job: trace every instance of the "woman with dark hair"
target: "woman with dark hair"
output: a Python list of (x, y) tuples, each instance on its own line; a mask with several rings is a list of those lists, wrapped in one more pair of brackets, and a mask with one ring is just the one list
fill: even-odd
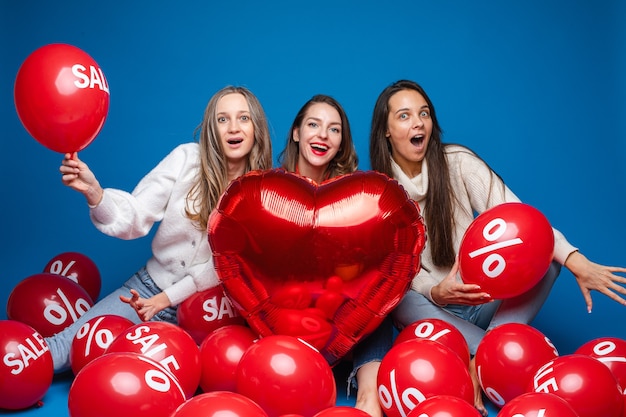
[[(520, 201), (499, 176), (480, 158), (467, 147), (442, 143), (442, 130), (437, 119), (434, 105), (422, 87), (411, 80), (400, 80), (385, 88), (379, 96), (374, 108), (370, 137), (370, 156), (372, 169), (384, 173), (397, 180), (419, 205), (427, 230), (427, 242), (421, 258), (421, 269), (414, 279), (412, 287), (392, 315), (395, 322), (401, 328), (423, 318), (440, 318), (456, 326), (466, 338), (472, 357), (486, 331), (501, 324), (513, 322), (530, 324), (546, 300), (563, 265), (575, 276), (589, 310), (593, 307), (590, 292), (596, 290), (625, 306), (626, 302), (622, 296), (626, 291), (620, 284), (626, 283), (626, 279), (614, 274), (626, 272), (625, 268), (599, 265), (589, 261), (558, 230), (553, 229), (555, 240), (553, 261), (545, 276), (534, 288), (519, 296), (497, 301), (475, 284), (465, 284), (459, 279), (457, 259), (461, 240), (476, 215), (499, 204)], [(475, 390), (475, 406), (482, 414), (487, 415), (473, 360), (469, 364)]]

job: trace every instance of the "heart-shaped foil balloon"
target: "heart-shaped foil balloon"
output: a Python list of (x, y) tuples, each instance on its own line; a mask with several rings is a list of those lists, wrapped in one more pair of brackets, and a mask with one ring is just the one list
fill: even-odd
[(280, 334), (295, 336), (310, 344), (322, 353), (330, 364), (334, 364), (348, 353), (355, 344), (372, 332), (399, 302), (410, 286), (411, 281), (419, 269), (421, 253), (425, 243), (425, 227), (417, 206), (398, 183), (384, 174), (361, 171), (334, 178), (319, 185), (299, 175), (276, 169), (265, 171), (254, 171), (242, 176), (230, 184), (209, 219), (208, 233), (217, 273), (227, 295), (253, 329), (261, 336)]

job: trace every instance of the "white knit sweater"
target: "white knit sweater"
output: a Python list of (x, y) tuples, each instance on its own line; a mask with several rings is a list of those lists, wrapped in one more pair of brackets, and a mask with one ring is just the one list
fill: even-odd
[[(448, 145), (445, 149), (453, 191), (459, 203), (454, 208), (454, 248), (457, 254), (461, 241), (466, 230), (474, 219), (474, 212), (479, 214), (492, 207), (505, 202), (521, 202), (518, 198), (489, 168), (483, 161), (465, 147), (454, 145)], [(448, 275), (450, 268), (437, 268), (433, 263), (429, 244), (427, 239), (421, 258), (421, 268), (412, 283), (412, 289), (423, 294), (432, 300), (431, 289), (440, 282)], [(430, 208), (424, 206), (425, 200), (428, 190), (428, 170), (424, 159), (422, 166), (422, 173), (410, 179), (392, 159), (393, 176), (406, 190), (411, 198), (418, 202), (422, 215)], [(569, 255), (577, 249), (568, 242), (561, 232), (553, 228), (555, 239), (554, 259), (562, 265)]]
[(192, 185), (199, 168), (199, 145), (195, 143), (186, 143), (178, 146), (138, 183), (132, 193), (110, 188), (105, 189), (102, 201), (95, 207), (90, 209), (90, 216), (95, 226), (105, 234), (123, 239), (134, 239), (147, 235), (155, 223), (160, 222), (152, 243), (152, 256), (146, 263), (147, 270), (154, 281), (167, 295), (172, 305), (177, 305), (196, 292), (218, 285), (218, 279), (214, 269), (212, 255), (206, 230), (201, 230), (185, 216), (186, 196)]

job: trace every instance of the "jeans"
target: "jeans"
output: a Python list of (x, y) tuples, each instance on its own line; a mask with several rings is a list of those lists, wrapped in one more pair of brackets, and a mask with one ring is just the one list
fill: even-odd
[(507, 323), (515, 323), (530, 324), (545, 302), (561, 269), (561, 265), (553, 261), (547, 272), (538, 284), (525, 293), (518, 296), (475, 306), (452, 304), (442, 307), (431, 302), (427, 297), (414, 291), (408, 292), (392, 314), (394, 322), (400, 329), (419, 320), (429, 318), (435, 318), (443, 320), (455, 326), (463, 335), (467, 341), (471, 356), (475, 355), (477, 347), (487, 331), (499, 325)]
[(348, 378), (347, 385), (347, 395), (350, 396), (351, 387), (358, 388), (356, 381), (356, 373), (360, 367), (367, 363), (377, 361), (382, 361), (383, 357), (392, 347), (396, 332), (391, 318), (388, 315), (374, 331), (355, 346), (352, 352), (352, 362), (353, 368)]
[[(133, 308), (120, 300), (119, 295), (130, 296), (130, 289), (136, 289), (142, 298), (149, 298), (163, 291), (154, 283), (144, 266), (129, 278), (121, 287), (104, 297), (93, 306), (75, 322), (60, 332), (45, 339), (49, 346), (52, 356), (55, 373), (66, 371), (70, 368), (70, 350), (75, 335), (84, 324), (91, 319), (103, 315), (118, 315), (126, 318), (137, 324), (142, 322)], [(176, 307), (168, 307), (157, 314), (152, 320), (176, 323)]]

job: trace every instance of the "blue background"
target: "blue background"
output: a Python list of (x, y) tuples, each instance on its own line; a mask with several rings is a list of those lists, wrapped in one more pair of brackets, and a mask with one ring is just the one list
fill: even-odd
[[(350, 119), (362, 169), (368, 169), (368, 131), (373, 104), (381, 90), (396, 79), (409, 78), (421, 83), (434, 101), (447, 141), (467, 144), (488, 161), (522, 200), (540, 209), (590, 259), (606, 265), (626, 265), (624, 208), (626, 139), (626, 3), (620, 0), (582, 1), (416, 1), (402, 2), (321, 0), (314, 2), (280, 1), (259, 2), (163, 1), (104, 2), (0, 0), (0, 102), (2, 203), (0, 207), (0, 319), (6, 318), (4, 307), (12, 288), (24, 278), (42, 271), (48, 260), (64, 251), (79, 251), (94, 259), (102, 274), (103, 294), (117, 287), (149, 257), (151, 236), (133, 241), (123, 241), (100, 234), (90, 222), (84, 197), (62, 185), (58, 168), (63, 156), (45, 148), (28, 135), (18, 119), (13, 102), (13, 84), (20, 65), (35, 49), (50, 43), (69, 43), (89, 53), (103, 69), (111, 90), (110, 113), (100, 135), (82, 154), (103, 185), (128, 190), (178, 143), (190, 141), (210, 96), (226, 84), (246, 85), (261, 99), (270, 121), (275, 155), (282, 149), (290, 123), (303, 102), (318, 92), (332, 95), (344, 105)], [(589, 339), (602, 336), (625, 337), (624, 308), (595, 292), (593, 314), (588, 314), (573, 275), (564, 270), (534, 325), (551, 339), (561, 354), (570, 353)]]

